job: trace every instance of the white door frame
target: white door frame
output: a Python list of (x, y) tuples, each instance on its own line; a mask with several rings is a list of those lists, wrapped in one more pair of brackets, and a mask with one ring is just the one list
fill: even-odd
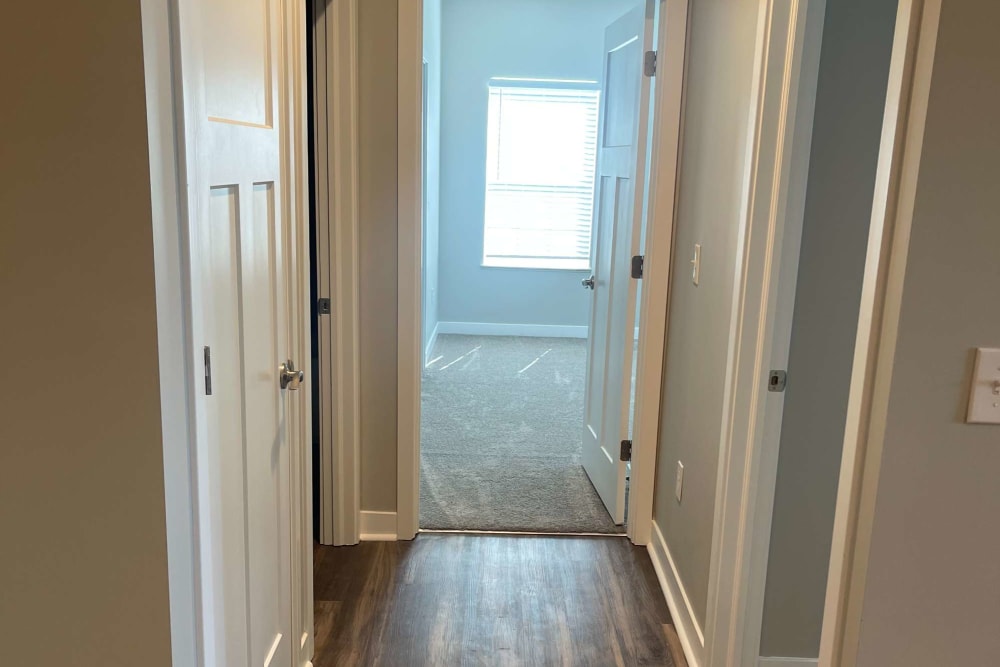
[(397, 77), (397, 184), (398, 226), (397, 263), (398, 277), (397, 316), (397, 538), (403, 540), (413, 539), (419, 530), (420, 416), (420, 392), (423, 361), (421, 336), (422, 288), (422, 184), (423, 0), (398, 0)]
[(360, 313), (359, 187), (358, 0), (314, 0), (312, 21), (314, 77), (314, 136), (317, 251), (316, 256), (319, 296), (332, 299), (336, 315), (320, 316), (318, 325), (319, 377), (315, 378), (319, 393), (319, 415), (320, 527), (319, 542), (329, 545), (352, 545), (360, 541)]
[(787, 369), (804, 210), (820, 52), (826, 0), (761, 0), (751, 108), (748, 157), (741, 216), (745, 222), (740, 231), (725, 399), (724, 426), (720, 448), (704, 645), (698, 655), (701, 664), (723, 667), (749, 667), (757, 664), (784, 394), (767, 392), (770, 369)]
[[(674, 198), (679, 137), (688, 0), (660, 0), (659, 51), (661, 64), (655, 87), (656, 103), (652, 128), (655, 146), (651, 161), (650, 196), (647, 218), (646, 283), (641, 300), (636, 410), (627, 534), (636, 545), (648, 542), (651, 529), (653, 486), (658, 425), (660, 386), (673, 223)], [(419, 530), (419, 453), (421, 345), (421, 282), (420, 278), (421, 220), (422, 0), (399, 0), (398, 9), (398, 235), (398, 381), (397, 538), (412, 539)], [(642, 395), (657, 396), (652, 406), (643, 403)]]
[(852, 667), (856, 664), (875, 505), (883, 449), (891, 381), (920, 160), (942, 1), (938, 0), (901, 0), (898, 8), (881, 141), (848, 409), (818, 664), (827, 667)]
[(632, 461), (626, 531), (631, 541), (638, 545), (648, 545), (651, 535), (663, 368), (667, 323), (676, 205), (676, 191), (680, 150), (689, 0), (659, 0), (659, 20), (657, 30), (657, 70), (653, 85), (654, 106), (651, 127), (652, 137), (647, 190), (646, 242), (640, 303)]
[[(190, 237), (185, 202), (186, 174), (182, 96), (175, 77), (181, 66), (177, 38), (177, 8), (174, 0), (142, 0), (141, 7), (152, 201), (164, 466), (172, 650), (175, 663), (206, 667), (203, 653), (205, 620), (201, 610), (202, 586), (199, 555), (204, 536), (199, 522), (194, 397), (201, 380), (195, 362), (191, 328)], [(278, 98), (288, 152), (282, 155), (282, 213), (289, 222), (285, 241), (291, 316), (288, 325), (289, 354), (296, 360), (310, 358), (310, 292), (307, 197), (305, 26), (304, 7), (290, 0), (279, 0), (282, 20), (282, 49), (280, 55), (286, 76)], [(295, 666), (310, 665), (314, 645), (312, 576), (311, 437), (311, 406), (308, 376), (302, 393), (289, 406), (291, 521), (292, 629), (302, 635), (292, 638)]]

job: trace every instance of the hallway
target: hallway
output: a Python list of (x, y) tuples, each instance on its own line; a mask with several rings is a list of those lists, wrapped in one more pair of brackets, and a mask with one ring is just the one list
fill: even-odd
[(686, 666), (667, 609), (646, 550), (620, 537), (531, 537), (421, 534), (413, 542), (370, 542), (351, 547), (316, 547), (314, 551), (316, 646), (314, 667), (389, 665), (633, 665)]

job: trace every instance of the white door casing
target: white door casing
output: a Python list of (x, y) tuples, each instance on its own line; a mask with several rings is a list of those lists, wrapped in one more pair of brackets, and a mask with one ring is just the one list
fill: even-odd
[(315, 379), (319, 397), (319, 476), (319, 543), (335, 545), (356, 544), (360, 538), (360, 391), (359, 362), (360, 349), (358, 168), (359, 164), (357, 78), (358, 0), (343, 0), (336, 3), (315, 2), (309, 23), (313, 38), (313, 103), (314, 133), (315, 223), (316, 236), (315, 255), (318, 296), (330, 298), (336, 312), (329, 317), (320, 317), (317, 325), (319, 365)]
[(628, 436), (635, 319), (636, 285), (630, 274), (631, 257), (638, 252), (644, 198), (643, 175), (648, 117), (649, 82), (643, 75), (643, 58), (652, 41), (652, 4), (643, 3), (612, 23), (605, 31), (605, 56), (599, 127), (598, 171), (595, 185), (593, 275), (593, 294), (589, 332), (583, 432), (583, 466), (616, 524), (625, 522), (625, 463), (620, 460), (620, 442)]
[(885, 432), (906, 268), (935, 57), (943, 3), (939, 0), (904, 0), (898, 6), (888, 81), (871, 221), (847, 415), (819, 653), (819, 664), (852, 667), (857, 664), (875, 509), (877, 501)]
[(295, 651), (291, 629), (291, 513), (289, 453), (290, 401), (304, 399), (279, 388), (279, 365), (287, 358), (290, 303), (287, 283), (289, 223), (282, 214), (282, 115), (278, 107), (282, 77), (282, 10), (277, 0), (248, 5), (231, 0), (179, 0), (177, 32), (181, 57), (181, 88), (184, 105), (183, 135), (179, 139), (186, 166), (186, 198), (190, 248), (192, 337), (195, 359), (198, 512), (204, 660), (209, 665), (291, 665)]
[(760, 0), (744, 175), (732, 316), (730, 324), (723, 431), (720, 443), (703, 653), (699, 658), (702, 664), (739, 667), (758, 663), (764, 597), (784, 399), (784, 393), (768, 391), (770, 369), (787, 369), (812, 138), (812, 130), (826, 0)]

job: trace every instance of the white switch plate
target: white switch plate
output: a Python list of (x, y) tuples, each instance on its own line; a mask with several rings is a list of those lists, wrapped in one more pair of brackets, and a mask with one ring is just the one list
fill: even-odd
[(675, 488), (675, 496), (679, 504), (681, 502), (683, 485), (684, 466), (682, 462), (678, 461), (677, 464)]
[(967, 420), (968, 423), (991, 424), (1000, 424), (1000, 348), (978, 348), (972, 383)]
[(691, 261), (692, 267), (692, 279), (695, 286), (699, 285), (700, 274), (701, 244), (695, 244), (694, 255)]

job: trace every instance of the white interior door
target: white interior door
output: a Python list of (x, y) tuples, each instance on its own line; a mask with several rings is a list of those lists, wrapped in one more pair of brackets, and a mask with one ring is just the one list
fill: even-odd
[(638, 244), (642, 212), (645, 141), (648, 111), (648, 81), (643, 75), (643, 58), (652, 41), (652, 11), (643, 3), (614, 22), (605, 31), (605, 54), (601, 101), (598, 159), (594, 213), (595, 244), (593, 257), (592, 304), (589, 332), (583, 443), (583, 465), (615, 523), (622, 524), (625, 518), (625, 486), (626, 464), (620, 460), (620, 441), (628, 438), (632, 361), (634, 341), (636, 286), (630, 271), (633, 246)]
[(286, 290), (287, 223), (281, 216), (282, 135), (277, 104), (280, 79), (280, 19), (277, 0), (249, 3), (232, 0), (180, 0), (178, 25), (184, 110), (183, 145), (185, 153), (190, 238), (193, 346), (199, 357), (193, 363), (198, 389), (196, 394), (198, 501), (205, 665), (234, 666), (292, 665), (290, 490), (287, 401), (304, 399), (280, 387), (280, 368), (288, 348), (288, 297)]

